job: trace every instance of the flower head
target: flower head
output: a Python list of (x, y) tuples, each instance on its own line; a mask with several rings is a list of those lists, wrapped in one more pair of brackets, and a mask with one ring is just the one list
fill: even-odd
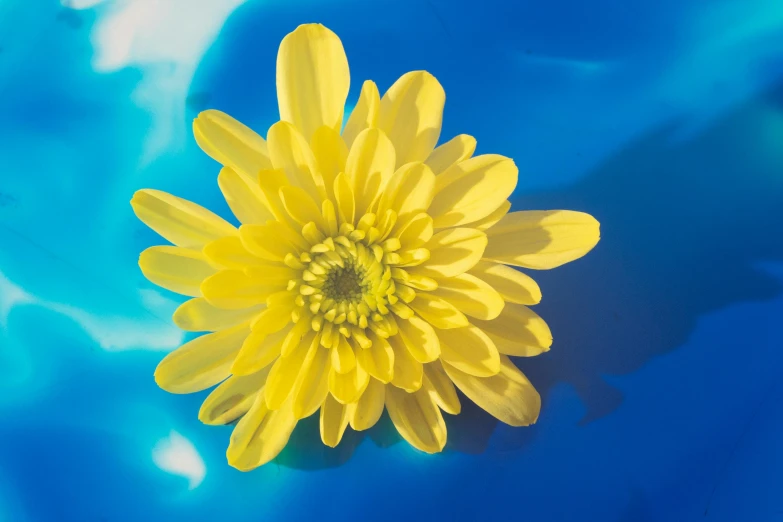
[(359, 431), (373, 426), (385, 408), (402, 437), (421, 451), (439, 452), (447, 442), (443, 413), (458, 414), (461, 408), (456, 389), (501, 421), (516, 427), (531, 424), (539, 417), (540, 395), (507, 356), (533, 356), (548, 350), (553, 339), (545, 322), (526, 306), (540, 301), (540, 289), (530, 277), (507, 265), (536, 269), (549, 269), (583, 256), (599, 241), (599, 225), (590, 215), (567, 211), (508, 211), (518, 172), (513, 160), (497, 155), (473, 156), (476, 141), (463, 134), (437, 147), (446, 93), (431, 74), (421, 71), (404, 74), (381, 98), (373, 81), (364, 82), (358, 102), (340, 134), (349, 84), (348, 64), (340, 39), (324, 26), (301, 25), (281, 42), (277, 63), (277, 88), (281, 120), (270, 127), (266, 140), (226, 114), (209, 109), (193, 121), (196, 140), (204, 151), (223, 165), (217, 183), (241, 226), (237, 228), (201, 206), (156, 190), (139, 190), (131, 202), (137, 217), (175, 246), (154, 246), (142, 252), (139, 263), (146, 278), (165, 288), (194, 298), (178, 307), (173, 321), (184, 330), (206, 332), (165, 357), (154, 374), (158, 385), (173, 393), (192, 393), (218, 385), (204, 402), (198, 417), (207, 424), (236, 423), (227, 454), (230, 464), (245, 471), (268, 462), (282, 450), (298, 421), (319, 411), (322, 442), (336, 447), (348, 425)]

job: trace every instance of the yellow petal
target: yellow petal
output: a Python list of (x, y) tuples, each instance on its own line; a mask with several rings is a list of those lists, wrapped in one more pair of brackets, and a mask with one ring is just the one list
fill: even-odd
[(224, 236), (236, 235), (236, 229), (230, 224), (215, 214), (196, 204), (161, 191), (149, 189), (144, 189), (136, 192), (130, 202), (137, 217), (150, 228), (175, 245), (188, 248), (201, 248), (209, 242)]
[(276, 169), (266, 169), (259, 172), (257, 180), (269, 206), (270, 211), (278, 221), (284, 221), (288, 219), (288, 215), (284, 208), (280, 199), (279, 193), (279, 189), (290, 184), (285, 170), (281, 168)]
[(514, 190), (517, 182), (518, 169), (512, 160), (498, 155), (483, 155), (466, 160), (451, 167), (436, 178), (435, 195), (427, 212), (433, 217), (435, 227), (439, 228), (463, 225), (484, 218), (498, 208)]
[(260, 305), (244, 309), (228, 310), (218, 308), (212, 305), (203, 298), (196, 298), (187, 301), (178, 307), (173, 314), (173, 322), (182, 330), (194, 332), (214, 332), (246, 322), (257, 316), (264, 307)]
[(433, 173), (437, 175), (445, 171), (454, 164), (464, 161), (471, 157), (475, 150), (476, 146), (476, 141), (474, 137), (465, 134), (461, 134), (434, 149), (425, 162), (432, 169)]
[(431, 217), (425, 213), (419, 213), (411, 218), (399, 228), (396, 234), (400, 242), (403, 249), (415, 249), (426, 243), (432, 238), (433, 232), (433, 222)]
[(409, 286), (413, 289), (431, 292), (438, 288), (438, 284), (435, 280), (428, 277), (417, 274), (409, 274), (404, 269), (398, 268), (392, 268), (392, 278), (399, 283)]
[(479, 261), (469, 272), (492, 286), (502, 297), (506, 301), (526, 305), (538, 304), (541, 300), (541, 290), (535, 281), (527, 275), (508, 266), (488, 261)]
[(379, 196), (393, 174), (395, 167), (395, 150), (390, 140), (380, 129), (370, 128), (364, 130), (358, 135), (350, 149), (346, 162), (346, 175), (351, 184), (356, 202), (356, 209), (357, 217), (362, 216)]
[(210, 393), (203, 403), (199, 411), (198, 417), (201, 422), (210, 425), (223, 425), (231, 423), (247, 413), (257, 398), (260, 390), (267, 378), (268, 370), (264, 370), (245, 376), (237, 376), (233, 375), (229, 377)]
[(312, 341), (306, 357), (300, 370), (293, 392), (293, 408), (294, 416), (299, 419), (312, 415), (323, 403), (328, 393), (328, 379), (331, 368), (330, 357), (330, 350), (320, 345), (320, 336), (315, 336)]
[(425, 71), (413, 71), (403, 75), (390, 87), (381, 100), (378, 125), (389, 137), (397, 152), (396, 165), (400, 166), (413, 161), (425, 161), (433, 151), (440, 135), (445, 97), (445, 92), (435, 77)]
[(283, 342), (281, 349), (281, 355), (286, 357), (299, 347), (300, 343), (305, 335), (310, 332), (310, 325), (308, 321), (304, 320), (300, 320), (293, 325)]
[(256, 176), (251, 177), (246, 174), (237, 172), (226, 166), (219, 172), (218, 183), (226, 201), (233, 213), (241, 223), (263, 223), (274, 217), (268, 206), (266, 198), (259, 185)]
[(427, 165), (420, 163), (409, 163), (401, 167), (394, 172), (382, 194), (378, 207), (377, 214), (382, 215), (389, 209), (395, 211), (400, 219), (426, 211), (432, 199), (435, 185), (435, 176)]
[(144, 250), (139, 257), (139, 266), (144, 276), (152, 282), (159, 286), (176, 293), (195, 297), (201, 295), (200, 285), (202, 281), (218, 271), (208, 263), (206, 258), (199, 251), (171, 246), (155, 246)]
[(256, 306), (263, 303), (272, 294), (285, 288), (278, 283), (271, 283), (265, 279), (249, 276), (243, 271), (232, 269), (220, 271), (204, 280), (200, 288), (205, 299), (211, 304), (219, 308), (234, 310)]
[[(283, 291), (274, 294), (267, 299), (267, 309), (262, 311), (261, 313), (252, 324), (253, 331), (267, 334), (279, 331), (291, 322), (292, 318), (292, 311), (295, 306), (293, 293), (288, 291)], [(282, 297), (279, 302), (272, 302), (278, 296)]]
[(324, 224), (320, 209), (313, 199), (301, 188), (290, 186), (285, 186), (280, 188), (280, 197), (283, 204), (290, 217), (301, 226), (314, 222), (323, 230)]
[(268, 143), (271, 160), (274, 168), (283, 170), (290, 185), (302, 188), (316, 201), (326, 196), (324, 183), (314, 156), (307, 141), (293, 125), (284, 121), (280, 121), (272, 125), (268, 132)]
[(293, 242), (299, 240), (304, 241), (301, 236), (297, 237), (280, 222), (270, 221), (263, 225), (241, 225), (240, 230), (240, 236), (243, 246), (253, 254), (266, 260), (279, 262), (283, 261), (288, 253), (297, 253), (305, 249)]
[(376, 85), (373, 81), (368, 80), (363, 83), (359, 98), (345, 125), (342, 136), (346, 145), (350, 148), (358, 134), (367, 128), (377, 127), (378, 114), (380, 105), (380, 97), (378, 89)]
[(282, 264), (271, 263), (265, 266), (254, 266), (245, 268), (244, 272), (251, 278), (255, 280), (262, 281), (271, 285), (279, 285), (281, 290), (286, 287), (289, 281), (300, 276), (301, 272)]
[(599, 223), (589, 214), (571, 211), (556, 210), (554, 211), (521, 211), (508, 214), (486, 232), (489, 239), (484, 255), (487, 259), (507, 264), (534, 269), (551, 269), (581, 257), (591, 250), (598, 242), (600, 238)]
[(352, 414), (351, 407), (340, 403), (329, 393), (320, 409), (320, 431), (322, 442), (326, 445), (333, 448), (338, 445), (349, 423), (350, 418)]
[(326, 126), (322, 126), (316, 131), (311, 140), (311, 148), (323, 178), (328, 197), (332, 197), (332, 189), (336, 176), (340, 173), (345, 171), (345, 166), (348, 153), (348, 148), (337, 130)]
[(500, 294), (489, 284), (472, 275), (466, 273), (449, 278), (437, 279), (438, 287), (430, 293), (441, 298), (448, 302), (465, 314), (478, 319), (488, 320), (496, 318), (501, 312), (504, 306), (504, 302)]
[(266, 384), (264, 393), (267, 405), (270, 409), (277, 409), (281, 407), (286, 400), (291, 394), (308, 353), (311, 344), (314, 337), (314, 332), (303, 339), (287, 356), (282, 356), (273, 364)]
[(509, 355), (522, 356), (534, 356), (549, 350), (552, 343), (552, 334), (545, 321), (534, 312), (525, 306), (513, 303), (507, 303), (502, 312), (497, 318), (491, 321), (477, 321), (473, 323), (495, 340), (498, 350)]
[(441, 329), (459, 328), (468, 326), (469, 322), (465, 315), (454, 306), (439, 297), (423, 292), (418, 292), (414, 300), (408, 305), (425, 320), (434, 326)]
[[(400, 258), (398, 266), (403, 267), (416, 267), (430, 259), (430, 251), (426, 248), (418, 248), (413, 250), (403, 251), (401, 250), (397, 252)], [(435, 274), (433, 271), (428, 274), (419, 274), (427, 277)]]
[(245, 248), (241, 240), (238, 236), (227, 236), (208, 243), (203, 249), (204, 254), (211, 263), (227, 268), (243, 269), (250, 266), (266, 267), (270, 265), (270, 261), (266, 260), (254, 255)]
[(358, 363), (353, 369), (343, 374), (337, 373), (333, 367), (329, 375), (329, 391), (338, 401), (344, 404), (348, 404), (357, 402), (366, 389), (370, 379), (369, 375)]
[(500, 360), (498, 350), (490, 338), (480, 329), (474, 326), (463, 328), (437, 331), (441, 345), (441, 360), (468, 374), (480, 377), (487, 377), (497, 374), (500, 368)]
[(268, 334), (257, 331), (251, 331), (250, 335), (246, 338), (238, 354), (231, 367), (231, 372), (236, 375), (248, 375), (267, 367), (280, 356), (282, 344), (290, 329), (290, 327)]
[(387, 340), (394, 352), (394, 362), (392, 384), (409, 392), (413, 392), (422, 387), (423, 365), (413, 357), (404, 342), (401, 336), (396, 335), (391, 337)]
[(337, 373), (344, 374), (352, 370), (356, 364), (356, 358), (352, 348), (346, 339), (341, 335), (339, 338), (337, 345), (332, 347), (332, 366)]
[(431, 363), (424, 365), (424, 376), (422, 389), (426, 390), (435, 402), (444, 412), (454, 415), (460, 414), (461, 406), (454, 384), (445, 372), (440, 361), (435, 361)]
[(385, 384), (389, 382), (393, 378), (394, 359), (394, 352), (387, 340), (374, 334), (371, 336), (372, 344), (368, 349), (359, 349), (356, 354), (357, 363), (369, 374)]
[(353, 409), (353, 415), (350, 421), (351, 427), (357, 431), (364, 431), (376, 424), (382, 414), (384, 407), (385, 385), (374, 378), (370, 378), (369, 383)]
[(537, 420), (540, 411), (541, 401), (538, 393), (522, 372), (517, 369), (507, 356), (501, 355), (501, 371), (495, 376), (483, 378), (473, 376), (463, 372), (446, 363), (443, 365), (448, 375), (457, 387), (470, 399), (480, 407), (501, 421), (512, 426), (528, 426)]
[(447, 438), (447, 432), (445, 422), (440, 411), (428, 393), (423, 390), (411, 393), (389, 386), (386, 390), (386, 406), (390, 417), (400, 435), (414, 447), (427, 453), (438, 453), (444, 448)]
[(166, 356), (158, 365), (155, 371), (155, 381), (163, 389), (172, 393), (191, 393), (203, 390), (212, 386), (227, 378), (230, 374), (231, 365), (239, 350), (250, 331), (247, 325), (240, 325), (214, 333), (204, 335), (188, 342)]
[(467, 228), (456, 228), (445, 230), (435, 234), (426, 246), (430, 252), (430, 258), (422, 266), (416, 267), (415, 272), (430, 277), (452, 277), (464, 273), (474, 266), (481, 258), (487, 244), (487, 238), (485, 234), (478, 230)]
[(440, 354), (440, 345), (438, 337), (431, 325), (416, 315), (406, 320), (401, 320), (397, 321), (400, 335), (401, 335), (405, 344), (413, 357), (421, 363), (426, 363), (436, 360)]
[(341, 223), (346, 223), (353, 224), (355, 219), (355, 199), (353, 190), (347, 177), (344, 173), (340, 173), (335, 180), (334, 187), (335, 200), (337, 208), (337, 212)]
[(202, 281), (215, 273), (216, 269), (211, 266), (200, 252), (185, 248), (170, 246), (155, 246), (144, 250), (139, 257), (139, 265), (145, 277), (150, 281), (159, 286), (176, 293), (196, 297), (201, 295), (200, 285)]
[(337, 35), (321, 24), (303, 24), (286, 36), (281, 43), (277, 58), (277, 88), (280, 118), (297, 126), (305, 137), (309, 140), (318, 128), (325, 125), (339, 131), (342, 124), (343, 112), (350, 85), (349, 67), (343, 46)]
[(479, 230), (486, 231), (497, 223), (507, 214), (511, 207), (511, 203), (509, 201), (505, 201), (496, 209), (486, 216), (476, 221), (466, 224), (467, 227), (474, 228)]
[(232, 433), (229, 446), (226, 453), (229, 464), (242, 471), (248, 471), (264, 464), (276, 457), (286, 445), (297, 423), (292, 411), (290, 401), (277, 410), (270, 411), (265, 403), (262, 391), (249, 411), (238, 423)]
[(249, 128), (225, 113), (212, 109), (201, 112), (193, 123), (194, 135), (197, 143), (205, 153), (223, 165), (229, 167), (254, 179), (259, 170), (270, 168), (271, 164), (268, 155), (266, 143), (263, 138)]

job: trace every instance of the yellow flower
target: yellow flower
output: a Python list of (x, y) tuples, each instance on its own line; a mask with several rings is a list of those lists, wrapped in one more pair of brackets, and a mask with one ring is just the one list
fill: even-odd
[(302, 25), (283, 39), (277, 58), (277, 90), (281, 120), (268, 129), (267, 140), (224, 113), (212, 110), (201, 113), (193, 124), (199, 147), (224, 166), (217, 179), (225, 199), (242, 225), (238, 228), (194, 203), (154, 190), (139, 190), (130, 201), (138, 218), (175, 246), (154, 246), (141, 253), (139, 263), (146, 278), (162, 287), (194, 298), (178, 307), (172, 319), (183, 330), (209, 333), (192, 340), (164, 358), (154, 374), (159, 387), (174, 393), (193, 393), (219, 384), (200, 407), (199, 418), (206, 424), (236, 423), (227, 453), (229, 464), (245, 471), (270, 461), (283, 449), (298, 420), (319, 412), (323, 444), (336, 447), (349, 424), (355, 431), (371, 428), (385, 409), (402, 438), (428, 454), (443, 450), (447, 434), (442, 412), (457, 414), (461, 411), (456, 388), (496, 418), (514, 427), (535, 423), (540, 409), (540, 395), (507, 356), (533, 356), (548, 350), (553, 339), (545, 322), (526, 306), (540, 302), (540, 289), (530, 277), (506, 265), (547, 270), (581, 257), (599, 241), (599, 223), (587, 214), (568, 211), (508, 211), (518, 172), (513, 160), (495, 154), (472, 157), (477, 141), (463, 134), (437, 147), (446, 93), (433, 75), (420, 70), (402, 75), (381, 98), (374, 82), (365, 81), (358, 102), (340, 135), (349, 82), (348, 64), (340, 39), (323, 25)]

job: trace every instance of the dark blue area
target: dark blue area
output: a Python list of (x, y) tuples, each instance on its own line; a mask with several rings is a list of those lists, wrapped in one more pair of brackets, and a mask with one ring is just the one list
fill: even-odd
[[(108, 4), (77, 12), (53, 1), (0, 4), (0, 486), (0, 522), (187, 520), (495, 520), (635, 522), (684, 521), (769, 522), (783, 518), (783, 417), (781, 413), (783, 360), (783, 68), (783, 7), (774, 0), (702, 0), (646, 2), (380, 0), (376, 1), (252, 0), (235, 9), (199, 63), (189, 87), (164, 115), (139, 102), (139, 89), (162, 70), (142, 61), (115, 71), (94, 71), (96, 29), (114, 11)], [(602, 241), (586, 258), (555, 270), (535, 274), (545, 297), (536, 310), (551, 326), (555, 341), (550, 353), (517, 362), (541, 392), (544, 404), (538, 425), (514, 429), (498, 423), (462, 396), (463, 414), (448, 418), (449, 442), (444, 454), (425, 456), (401, 442), (386, 416), (367, 434), (349, 432), (334, 451), (320, 444), (317, 417), (301, 422), (285, 451), (272, 463), (251, 473), (239, 473), (224, 462), (230, 429), (203, 426), (195, 417), (204, 394), (172, 396), (156, 388), (153, 369), (178, 336), (168, 320), (177, 296), (154, 292), (135, 267), (138, 252), (159, 240), (134, 219), (127, 204), (133, 191), (146, 186), (169, 190), (227, 214), (214, 180), (218, 169), (190, 139), (190, 119), (204, 107), (225, 110), (263, 133), (277, 118), (274, 72), (278, 43), (296, 24), (322, 21), (341, 36), (352, 68), (351, 105), (365, 79), (374, 79), (382, 91), (407, 70), (427, 69), (437, 76), (448, 93), (442, 140), (463, 132), (476, 136), (480, 151), (513, 156), (521, 171), (513, 209), (573, 209), (591, 213), (602, 222)], [(207, 473), (192, 490), (186, 478), (160, 469), (152, 455), (173, 431), (188, 439)], [(163, 119), (175, 137), (152, 158), (145, 156), (153, 126)]]

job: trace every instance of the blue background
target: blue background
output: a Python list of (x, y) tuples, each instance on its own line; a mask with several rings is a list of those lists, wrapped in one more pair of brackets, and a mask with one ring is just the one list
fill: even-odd
[[(492, 520), (638, 522), (783, 520), (783, 158), (783, 4), (778, 0), (479, 0), (250, 0), (236, 7), (188, 67), (177, 56), (140, 56), (110, 68), (95, 65), (107, 24), (130, 4), (112, 0), (82, 10), (48, 0), (0, 0), (0, 521), (279, 520)], [(190, 120), (202, 108), (220, 108), (262, 132), (277, 118), (274, 61), (280, 39), (301, 22), (321, 21), (340, 35), (350, 60), (354, 104), (363, 79), (375, 79), (382, 91), (407, 70), (427, 69), (438, 77), (448, 94), (442, 137), (464, 132), (478, 138), (478, 152), (512, 156), (521, 169), (514, 209), (565, 208), (590, 212), (602, 222), (602, 241), (588, 257), (554, 271), (534, 274), (545, 295), (537, 310), (549, 323), (556, 339), (550, 353), (517, 362), (543, 395), (543, 409), (537, 426), (515, 429), (498, 423), (463, 398), (463, 414), (447, 418), (449, 443), (441, 455), (425, 456), (400, 441), (386, 416), (368, 435), (349, 432), (335, 451), (321, 446), (316, 417), (301, 422), (285, 451), (273, 463), (248, 474), (227, 467), (224, 454), (231, 428), (203, 427), (195, 416), (204, 394), (177, 397), (157, 389), (151, 375), (159, 359), (184, 339), (169, 318), (180, 297), (160, 291), (143, 279), (136, 264), (139, 251), (160, 241), (134, 218), (128, 203), (134, 190), (147, 186), (167, 190), (229, 215), (216, 186), (217, 165), (199, 151), (190, 135)], [(156, 51), (156, 34), (176, 43), (203, 2), (185, 8), (173, 0), (176, 24), (129, 39)], [(135, 1), (162, 11), (168, 2)]]

